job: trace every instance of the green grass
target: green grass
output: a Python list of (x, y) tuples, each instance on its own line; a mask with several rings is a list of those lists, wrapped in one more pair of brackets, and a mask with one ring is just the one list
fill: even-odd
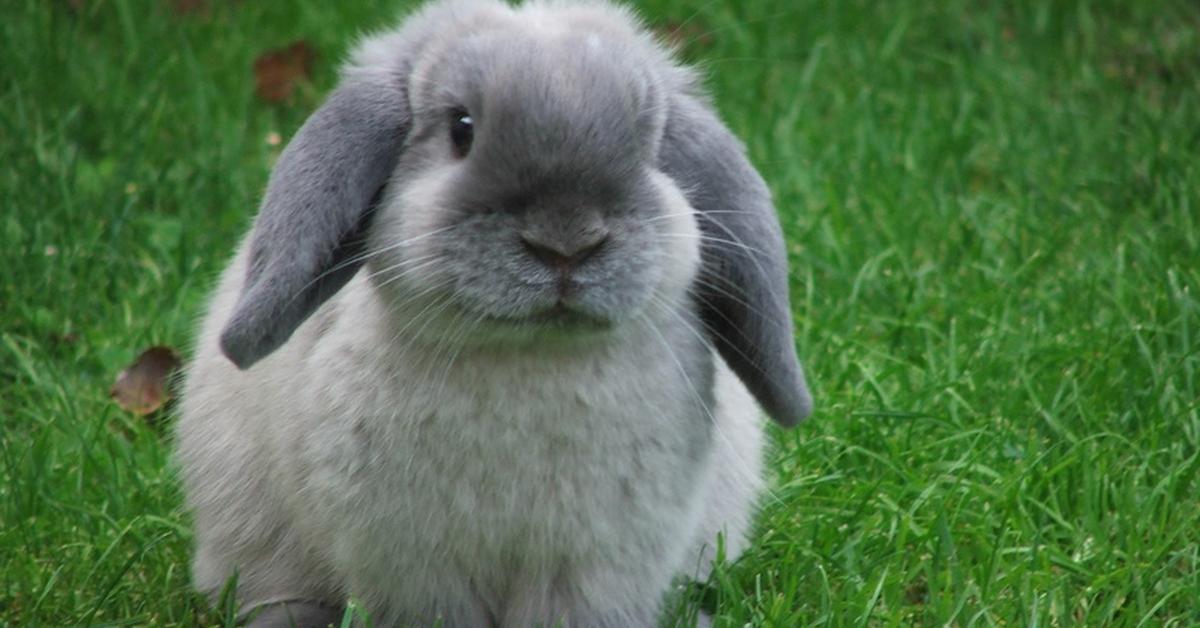
[[(643, 10), (652, 20), (692, 20), (712, 35), (688, 47), (686, 56), (707, 68), (718, 105), (774, 189), (792, 254), (798, 341), (818, 402), (811, 422), (778, 436), (770, 464), (777, 476), (752, 549), (690, 598), (717, 613), (719, 626), (829, 624), (1189, 625), (1200, 622), (1200, 301), (1200, 5), (1190, 2), (944, 0), (936, 3), (794, 0), (765, 2), (645, 0)], [(115, 374), (147, 344), (185, 347), (207, 290), (256, 206), (276, 148), (265, 141), (271, 131), (289, 136), (332, 84), (334, 65), (357, 33), (390, 22), (396, 2), (272, 3), (213, 1), (206, 14), (176, 15), (165, 1), (10, 2), (0, 31), (0, 624), (212, 624), (223, 620), (188, 589), (189, 526), (170, 464), (169, 428), (123, 414), (106, 396)], [(261, 50), (308, 38), (320, 52), (314, 84), (286, 106), (267, 106), (254, 99), (251, 65)]]

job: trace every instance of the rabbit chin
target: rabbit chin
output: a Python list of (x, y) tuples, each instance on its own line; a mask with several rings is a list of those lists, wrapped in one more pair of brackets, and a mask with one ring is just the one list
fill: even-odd
[[(634, 326), (656, 312), (655, 308), (636, 306), (615, 313), (589, 305), (586, 298), (556, 300), (551, 296), (539, 301), (544, 304), (516, 310), (489, 307), (443, 295), (424, 296), (392, 310), (391, 317), (398, 336), (406, 336), (420, 343), (448, 347), (476, 347), (482, 349), (538, 350), (558, 347), (576, 350), (600, 345), (618, 338), (630, 326)], [(421, 315), (435, 309), (437, 313), (433, 316)], [(659, 294), (654, 299), (664, 299), (663, 295)]]
[(622, 329), (621, 323), (598, 318), (582, 313), (557, 308), (525, 317), (488, 317), (480, 320), (462, 342), (482, 347), (543, 348), (548, 345), (569, 346), (582, 346), (604, 342)]

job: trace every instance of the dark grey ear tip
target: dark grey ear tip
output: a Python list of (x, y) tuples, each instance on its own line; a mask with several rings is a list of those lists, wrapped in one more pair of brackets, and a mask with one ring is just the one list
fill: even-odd
[(794, 393), (790, 399), (782, 400), (766, 410), (772, 419), (783, 428), (794, 428), (811, 416), (813, 405), (811, 395), (802, 380), (794, 389)]
[(249, 341), (242, 332), (241, 327), (235, 321), (224, 328), (219, 339), (219, 346), (222, 353), (240, 370), (246, 370), (255, 364), (263, 357), (264, 353), (256, 347), (256, 343)]
[(794, 427), (800, 423), (805, 421), (811, 416), (813, 408), (813, 404), (811, 396), (807, 391), (803, 391), (800, 395), (792, 415), (792, 420), (787, 427)]

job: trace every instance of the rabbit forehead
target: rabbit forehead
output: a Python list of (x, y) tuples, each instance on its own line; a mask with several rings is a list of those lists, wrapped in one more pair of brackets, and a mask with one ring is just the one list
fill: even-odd
[(661, 131), (645, 123), (647, 81), (638, 67), (619, 55), (608, 53), (585, 42), (561, 39), (553, 42), (529, 40), (509, 45), (506, 55), (494, 55), (476, 93), (480, 147), (495, 159), (566, 165), (572, 163), (589, 169), (635, 163), (648, 153), (643, 148)]
[(453, 60), (465, 68), (419, 99), (419, 126), (442, 124), (448, 110), (463, 106), (475, 120), (475, 140), (471, 162), (475, 169), (482, 169), (487, 178), (521, 182), (545, 181), (549, 179), (588, 181), (593, 185), (629, 179), (636, 170), (650, 162), (662, 127), (650, 103), (651, 79), (619, 52), (605, 51), (606, 43), (561, 37), (527, 36), (499, 33), (476, 38), (459, 50)]
[(437, 114), (449, 107), (465, 107), (482, 123), (534, 136), (556, 136), (561, 140), (585, 138), (599, 131), (611, 132), (634, 125), (657, 102), (656, 49), (648, 44), (620, 10), (601, 11), (602, 5), (566, 6), (538, 3), (501, 13), (485, 11), (461, 17), (451, 31), (434, 38), (415, 62), (408, 80), (412, 110), (418, 115)]

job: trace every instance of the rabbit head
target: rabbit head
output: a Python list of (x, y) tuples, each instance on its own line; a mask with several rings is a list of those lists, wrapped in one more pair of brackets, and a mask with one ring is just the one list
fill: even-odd
[(664, 124), (663, 87), (648, 46), (630, 45), (630, 34), (599, 32), (582, 37), (573, 29), (529, 32), (521, 23), (499, 21), (444, 44), (415, 64), (406, 87), (412, 123), (399, 165), (387, 185), (368, 238), (368, 269), (375, 284), (414, 316), (421, 311), (443, 313), (412, 328), (441, 336), (450, 325), (472, 330), (470, 341), (519, 341), (575, 340), (612, 328), (663, 299), (685, 292), (699, 264), (699, 238), (693, 214), (678, 186), (656, 168), (657, 146)]
[(226, 356), (244, 369), (270, 353), (365, 264), (373, 286), (387, 296), (401, 319), (428, 318), (412, 332), (445, 335), (452, 325), (473, 331), (458, 342), (574, 340), (613, 333), (630, 319), (684, 300), (693, 304), (713, 343), (774, 419), (789, 425), (809, 414), (808, 392), (794, 350), (787, 294), (786, 256), (769, 194), (735, 139), (695, 95), (692, 78), (624, 14), (608, 5), (577, 5), (567, 10), (541, 1), (519, 6), (471, 1), (436, 4), (392, 34), (368, 40), (352, 58), (337, 89), (294, 137), (276, 165), (252, 235), (245, 288), (220, 340)]

